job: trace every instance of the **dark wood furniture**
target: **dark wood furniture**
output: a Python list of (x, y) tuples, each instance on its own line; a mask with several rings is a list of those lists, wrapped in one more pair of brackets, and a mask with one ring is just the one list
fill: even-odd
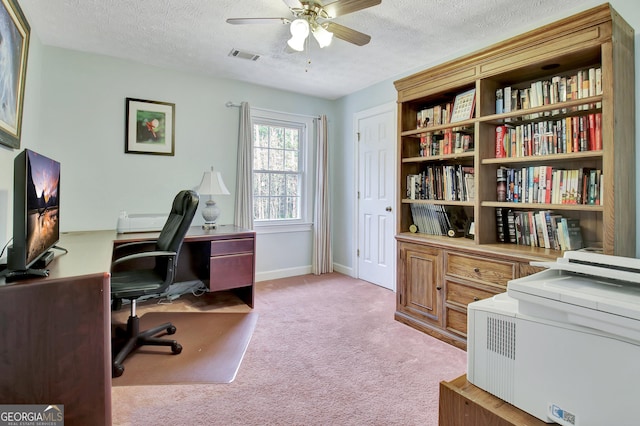
[(511, 405), (491, 394), (475, 386), (467, 381), (465, 374), (449, 382), (440, 382), (439, 417), (439, 426), (483, 426), (487, 425), (498, 426), (540, 426), (548, 424)]
[(109, 272), (115, 232), (81, 232), (61, 235), (60, 245), (69, 251), (64, 255), (57, 254), (49, 265), (50, 277), (7, 284), (0, 277), (0, 400), (4, 404), (64, 404), (65, 425), (111, 425), (111, 378), (110, 303)]
[[(111, 361), (110, 268), (114, 244), (154, 238), (154, 233), (118, 234), (112, 231), (62, 233), (59, 245), (67, 249), (67, 254), (56, 253), (55, 259), (49, 264), (50, 275), (46, 278), (26, 280), (8, 284), (0, 277), (0, 401), (4, 404), (64, 404), (66, 425), (111, 425)], [(180, 281), (198, 279), (206, 283), (211, 291), (234, 289), (246, 304), (253, 307), (255, 232), (231, 226), (220, 226), (215, 230), (206, 231), (193, 226), (185, 239), (178, 265), (178, 277)]]
[[(248, 230), (231, 225), (218, 225), (217, 229), (205, 230), (200, 227), (191, 227), (186, 236), (179, 259), (176, 281), (181, 282), (193, 280), (201, 280), (210, 291), (233, 290), (248, 306), (253, 307), (254, 301), (255, 263), (255, 231)], [(157, 237), (157, 233), (130, 233), (117, 235), (114, 244), (119, 245), (129, 242), (151, 240)]]

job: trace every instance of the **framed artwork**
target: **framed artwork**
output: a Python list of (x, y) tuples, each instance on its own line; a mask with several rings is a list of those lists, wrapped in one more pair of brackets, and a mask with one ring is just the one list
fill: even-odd
[(30, 27), (19, 5), (16, 0), (0, 0), (0, 144), (16, 149), (20, 148), (20, 143), (25, 82), (30, 32)]
[(457, 95), (455, 99), (451, 117), (450, 122), (452, 123), (460, 121), (472, 119), (475, 105), (475, 89), (471, 89), (463, 93)]
[(126, 98), (126, 120), (125, 153), (163, 155), (174, 156), (174, 146), (175, 104), (164, 102)]

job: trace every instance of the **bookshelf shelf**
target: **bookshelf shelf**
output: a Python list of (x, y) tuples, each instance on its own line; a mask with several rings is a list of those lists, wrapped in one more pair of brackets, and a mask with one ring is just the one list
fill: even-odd
[[(553, 238), (517, 238), (517, 244), (504, 233), (512, 231), (502, 215), (516, 210), (521, 220), (534, 220), (526, 230), (553, 236), (557, 229), (538, 229), (536, 221), (549, 220), (545, 214), (579, 225), (585, 246), (612, 255), (635, 257), (635, 130), (634, 31), (609, 4), (604, 4), (394, 82), (398, 95), (398, 166), (397, 235), (399, 256), (396, 319), (464, 348), (466, 336), (466, 296), (486, 297), (497, 289), (506, 289), (507, 280), (537, 272), (528, 262), (554, 259), (563, 255)], [(432, 179), (421, 179), (421, 189), (414, 188), (415, 176), (427, 176), (435, 170), (463, 170), (467, 173), (464, 182), (470, 201), (425, 200), (422, 193), (433, 194)], [(464, 238), (433, 235), (416, 225), (414, 213), (433, 208), (439, 211), (463, 211), (467, 221)], [(464, 120), (452, 123), (443, 112), (451, 113), (455, 100), (474, 89), (474, 105)], [(437, 139), (452, 133), (464, 134), (472, 138), (473, 149), (452, 154), (450, 143)], [(510, 175), (509, 191), (521, 191), (518, 203), (498, 192), (498, 177), (506, 169)], [(497, 143), (497, 132), (509, 132), (509, 145)], [(536, 177), (544, 168), (553, 177), (541, 184)], [(588, 204), (563, 204), (567, 200)]]

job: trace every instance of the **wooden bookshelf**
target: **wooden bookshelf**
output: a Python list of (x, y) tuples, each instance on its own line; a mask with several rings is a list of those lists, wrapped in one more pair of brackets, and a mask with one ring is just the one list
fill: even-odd
[[(399, 257), (397, 319), (461, 347), (466, 346), (466, 303), (504, 291), (508, 280), (535, 272), (529, 261), (554, 259), (562, 256), (562, 251), (547, 248), (501, 243), (497, 237), (496, 208), (537, 211), (550, 210), (567, 218), (579, 220), (585, 246), (601, 248), (604, 254), (635, 257), (636, 236), (635, 213), (636, 200), (635, 191), (634, 31), (607, 3), (394, 82), (398, 95), (398, 170), (397, 233)], [(496, 174), (499, 167), (517, 168), (549, 166), (555, 169), (580, 169), (586, 167), (600, 170), (602, 178), (602, 198), (598, 204), (520, 203), (497, 201)], [(496, 127), (505, 124), (510, 126), (534, 124), (554, 120), (567, 120), (590, 114), (601, 114), (601, 148), (571, 152), (546, 151), (542, 154), (496, 158)], [(559, 99), (554, 103), (496, 113), (496, 90), (508, 87), (522, 90), (539, 81), (550, 81), (555, 77), (569, 77), (590, 69), (600, 69), (600, 91), (581, 93), (579, 98)], [(442, 199), (414, 199), (407, 196), (407, 176), (421, 174), (432, 167), (463, 166), (474, 170), (473, 195), (467, 199), (450, 201)], [(411, 204), (428, 204), (463, 207), (467, 217), (472, 218), (474, 231), (470, 238), (451, 238), (412, 231), (414, 223)], [(432, 107), (452, 104), (458, 95), (475, 88), (475, 106), (472, 118), (452, 123), (443, 120), (428, 127), (419, 127), (418, 114)], [(461, 129), (473, 136), (473, 150), (461, 153), (431, 152), (426, 157), (420, 144), (426, 132), (430, 137)], [(455, 265), (461, 258), (472, 272), (466, 277)]]

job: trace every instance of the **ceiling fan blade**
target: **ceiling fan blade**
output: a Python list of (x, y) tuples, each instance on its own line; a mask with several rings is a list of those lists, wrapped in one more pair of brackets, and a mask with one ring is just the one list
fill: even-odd
[(303, 7), (301, 2), (298, 0), (283, 0), (286, 5), (291, 9), (300, 9)]
[(287, 24), (291, 22), (288, 18), (228, 18), (225, 22), (236, 25), (243, 24), (277, 24), (275, 23), (283, 24)]
[(367, 45), (371, 39), (371, 36), (357, 31), (352, 29), (333, 22), (329, 22), (326, 29), (334, 34), (334, 36), (343, 40), (359, 46)]
[(330, 18), (336, 18), (334, 17), (345, 15), (354, 12), (380, 4), (382, 0), (336, 0), (322, 7), (326, 11)]

